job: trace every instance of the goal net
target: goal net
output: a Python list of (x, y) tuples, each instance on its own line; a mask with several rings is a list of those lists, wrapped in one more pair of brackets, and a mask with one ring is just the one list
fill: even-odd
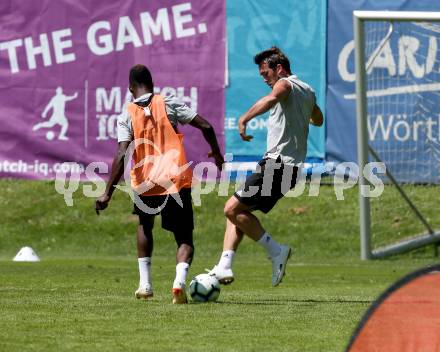
[[(360, 171), (367, 162), (384, 162), (387, 172), (381, 179), (385, 185), (383, 194), (375, 198), (366, 198), (360, 194), (361, 224), (361, 255), (363, 259), (378, 258), (436, 243), (440, 241), (440, 221), (437, 203), (440, 198), (440, 19), (440, 13), (388, 12), (354, 11), (356, 59), (358, 133), (358, 150)], [(361, 177), (361, 184), (368, 185), (367, 181)]]

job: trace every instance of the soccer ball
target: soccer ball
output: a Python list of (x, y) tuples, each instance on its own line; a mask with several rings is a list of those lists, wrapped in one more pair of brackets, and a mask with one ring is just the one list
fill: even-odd
[(55, 135), (56, 134), (52, 131), (48, 131), (46, 134), (46, 139), (51, 141), (52, 140), (54, 139)]
[(198, 302), (210, 302), (215, 301), (218, 299), (220, 292), (220, 283), (215, 277), (208, 274), (200, 274), (194, 277), (190, 283), (189, 289), (190, 295), (193, 301)]

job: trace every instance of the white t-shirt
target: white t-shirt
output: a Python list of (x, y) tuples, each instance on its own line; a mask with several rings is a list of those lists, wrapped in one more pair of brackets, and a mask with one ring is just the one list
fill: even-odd
[(267, 149), (265, 156), (274, 159), (280, 157), (283, 163), (293, 165), (300, 165), (305, 160), (307, 149), (307, 141), (309, 129), (309, 121), (316, 101), (315, 92), (308, 84), (298, 79), (296, 75), (292, 75), (282, 79), (287, 80), (290, 84), (292, 89), (288, 97), (284, 100), (278, 103), (271, 109), (268, 122)]
[[(177, 127), (178, 123), (182, 124), (186, 124), (192, 121), (197, 114), (197, 113), (185, 104), (181, 102), (173, 95), (163, 96), (166, 107), (168, 118), (173, 127)], [(133, 140), (133, 130), (130, 116), (125, 105), (123, 112), (118, 117), (117, 128), (118, 142), (130, 141)], [(142, 102), (147, 102), (152, 93), (147, 93), (134, 100), (133, 103)]]

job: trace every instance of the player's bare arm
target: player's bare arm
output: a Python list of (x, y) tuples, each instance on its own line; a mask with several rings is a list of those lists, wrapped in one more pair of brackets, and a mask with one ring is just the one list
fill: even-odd
[(118, 142), (118, 150), (113, 160), (112, 165), (111, 174), (109, 179), (107, 183), (106, 189), (103, 195), (96, 200), (95, 205), (95, 209), (98, 215), (100, 210), (103, 210), (107, 207), (115, 188), (124, 172), (124, 160), (127, 149), (131, 141)]
[(316, 126), (322, 126), (324, 119), (323, 115), (318, 105), (316, 103), (315, 106), (314, 106), (310, 120), (310, 123)]
[(217, 166), (220, 171), (224, 162), (223, 154), (222, 156), (217, 140), (213, 126), (209, 122), (199, 115), (196, 115), (190, 123), (190, 125), (202, 131), (202, 133), (205, 139), (210, 146), (212, 151), (208, 155), (209, 157), (213, 157)]
[(292, 88), (289, 82), (285, 80), (278, 80), (273, 87), (271, 93), (258, 100), (245, 114), (240, 117), (238, 124), (239, 131), (241, 138), (245, 141), (250, 141), (253, 137), (249, 135), (246, 135), (246, 126), (249, 121), (258, 116), (267, 112), (268, 111), (279, 102), (287, 98)]

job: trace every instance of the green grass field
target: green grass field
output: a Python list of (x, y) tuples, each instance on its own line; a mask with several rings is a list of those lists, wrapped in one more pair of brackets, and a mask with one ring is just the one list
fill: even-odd
[[(54, 182), (33, 182), (1, 179), (0, 207), (3, 217), (0, 230), (0, 351), (86, 351), (90, 350), (113, 351), (343, 351), (355, 326), (372, 301), (388, 286), (406, 273), (438, 261), (431, 247), (380, 261), (364, 262), (359, 259), (357, 189), (347, 190), (345, 201), (336, 201), (332, 186), (321, 186), (319, 197), (284, 198), (268, 217), (261, 215), (262, 223), (278, 240), (294, 247), (294, 255), (289, 262), (286, 277), (279, 287), (271, 288), (271, 268), (262, 249), (248, 239), (244, 241), (236, 257), (234, 268), (236, 280), (231, 286), (223, 287), (218, 303), (172, 306), (170, 291), (175, 269), (174, 257), (175, 247), (172, 236), (160, 228), (160, 219), (156, 223), (153, 269), (154, 300), (147, 302), (134, 300), (138, 279), (134, 234), (138, 220), (132, 215), (129, 197), (117, 191), (109, 208), (98, 217), (93, 210), (93, 199), (85, 198), (78, 190), (72, 207), (66, 206), (61, 195), (55, 192)], [(224, 226), (222, 210), (226, 198), (211, 194), (202, 197), (202, 207), (195, 207), (195, 235), (196, 255), (189, 275), (196, 275), (217, 262), (221, 249)], [(43, 260), (39, 263), (15, 263), (10, 260), (21, 247), (32, 246)], [(431, 195), (439, 189), (420, 187), (420, 198), (434, 212), (429, 216), (435, 218), (436, 200)], [(383, 199), (391, 206), (398, 200), (391, 198)], [(394, 236), (395, 228), (389, 225), (389, 238)], [(383, 220), (393, 225), (393, 218)]]

